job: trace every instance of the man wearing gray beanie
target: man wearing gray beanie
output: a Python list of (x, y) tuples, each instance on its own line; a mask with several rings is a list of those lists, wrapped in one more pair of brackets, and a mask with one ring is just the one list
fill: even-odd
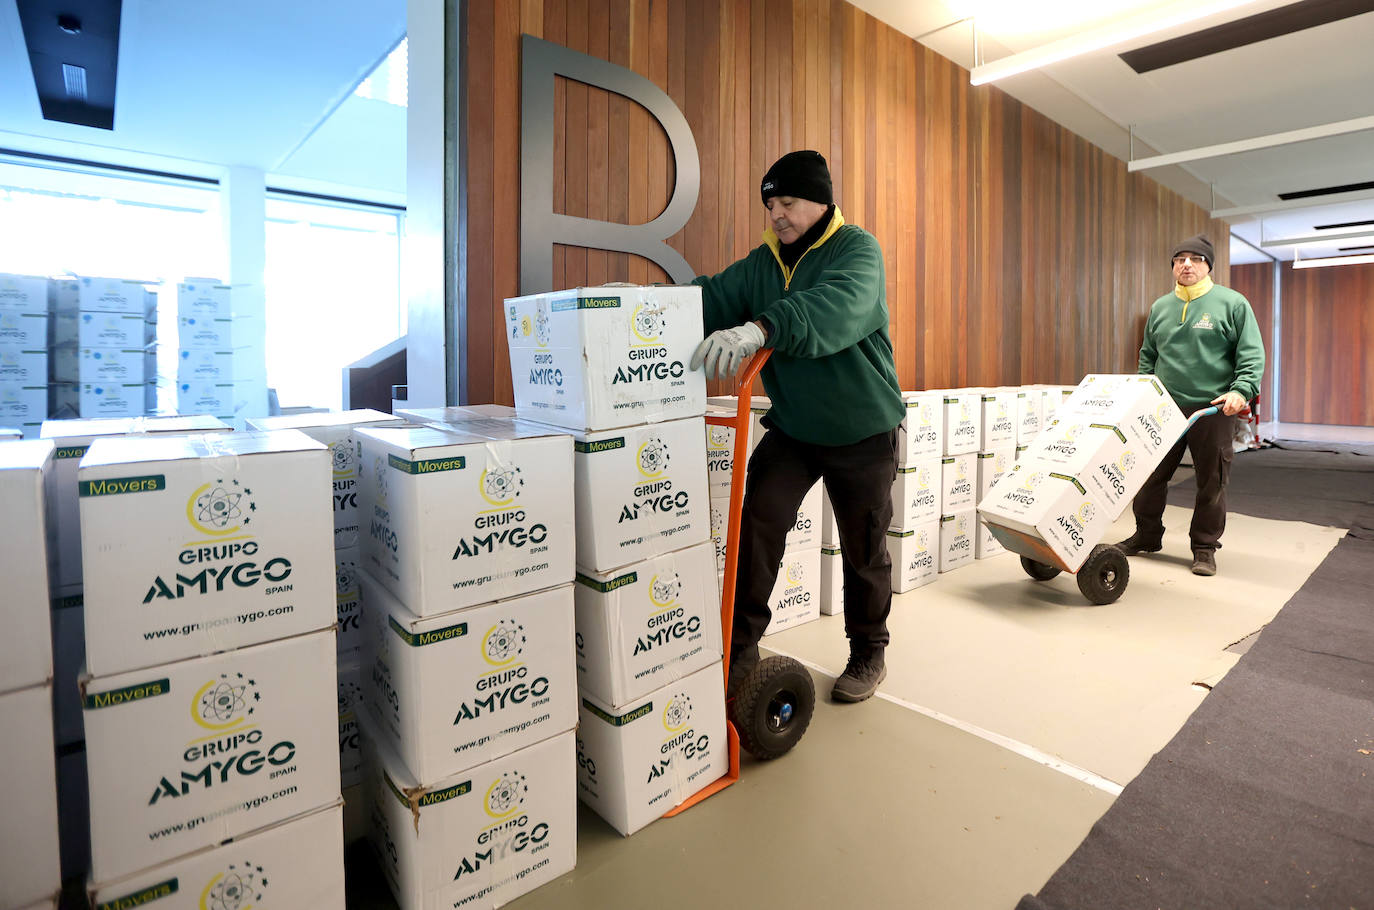
[(1215, 557), (1226, 522), (1225, 492), (1232, 460), (1233, 419), (1257, 393), (1266, 361), (1261, 336), (1250, 302), (1238, 292), (1213, 283), (1209, 275), (1214, 261), (1214, 248), (1206, 236), (1200, 234), (1176, 244), (1170, 256), (1176, 288), (1152, 304), (1139, 357), (1138, 372), (1155, 375), (1185, 414), (1216, 404), (1222, 412), (1199, 420), (1168, 453), (1133, 500), (1136, 532), (1118, 545), (1128, 556), (1161, 551), (1168, 483), (1181, 461), (1185, 447), (1191, 452), (1198, 488), (1190, 531), (1194, 575), (1216, 575)]
[(762, 421), (767, 430), (750, 459), (743, 509), (730, 662), (731, 690), (759, 663), (758, 643), (771, 619), (770, 599), (790, 529), (805, 494), (823, 477), (833, 507), (842, 550), (845, 629), (851, 655), (831, 694), (836, 701), (857, 702), (872, 696), (885, 675), (884, 650), (890, 639), (886, 623), (892, 601), (891, 564), (884, 535), (892, 517), (891, 489), (897, 469), (897, 428), (905, 416), (889, 333), (882, 252), (872, 234), (846, 222), (834, 203), (830, 174), (823, 156), (810, 150), (788, 153), (764, 175), (759, 189), (769, 220), (763, 244), (719, 274), (694, 280), (703, 290), (705, 336), (690, 362), (711, 377), (732, 377), (761, 346), (774, 350), (761, 375), (772, 406)]

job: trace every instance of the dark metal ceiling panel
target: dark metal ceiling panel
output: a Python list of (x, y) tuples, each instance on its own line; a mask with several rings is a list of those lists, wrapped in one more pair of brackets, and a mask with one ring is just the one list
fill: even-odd
[(1374, 11), (1374, 0), (1302, 0), (1302, 1), (1120, 54), (1120, 58), (1140, 74), (1347, 18)]
[(16, 0), (43, 118), (109, 130), (114, 127), (117, 64), (122, 0)]

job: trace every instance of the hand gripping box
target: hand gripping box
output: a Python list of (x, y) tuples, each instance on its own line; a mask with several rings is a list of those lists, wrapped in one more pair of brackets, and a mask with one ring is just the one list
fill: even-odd
[(898, 530), (908, 530), (938, 519), (944, 496), (944, 478), (941, 460), (938, 456), (898, 467), (891, 494), (893, 509), (892, 527)]
[(1044, 399), (1043, 394), (1037, 389), (1021, 386), (1016, 393), (1016, 442), (1018, 446), (1028, 444), (1040, 432)]
[(53, 901), (61, 887), (55, 757), (52, 734), (52, 706), (51, 686), (45, 684), (0, 694), (0, 770), (0, 797), (5, 807), (0, 820), (0, 907), (24, 907), (42, 901)]
[(902, 397), (906, 406), (906, 414), (898, 429), (898, 463), (903, 466), (937, 457), (942, 454), (944, 435), (944, 396), (938, 392), (903, 392)]
[(975, 539), (978, 527), (976, 512), (972, 507), (955, 513), (941, 516), (940, 523), (940, 547), (939, 570), (942, 574), (971, 563), (974, 559)]
[(329, 505), (329, 456), (324, 446), (295, 431), (158, 438), (102, 438), (93, 443), (77, 470), (81, 508), (87, 670), (102, 676), (334, 627), (336, 619), (334, 566)]
[(939, 571), (940, 520), (936, 518), (910, 530), (888, 530), (886, 540), (887, 546), (892, 563), (892, 584), (894, 592), (901, 593), (934, 582)]
[(577, 430), (593, 431), (702, 415), (706, 402), (705, 373), (687, 368), (690, 358), (703, 336), (701, 290), (697, 287), (655, 287), (587, 287), (506, 300), (506, 328), (516, 406), (518, 415)]
[(334, 632), (330, 630), (83, 682), (91, 825), (92, 880), (103, 883), (336, 801), (340, 793)]
[(405, 425), (405, 420), (375, 410), (361, 409), (337, 413), (318, 413), (247, 419), (249, 430), (274, 430), (297, 429), (329, 448), (332, 462), (334, 529), (334, 545), (336, 549), (358, 547), (361, 539), (359, 524), (358, 493), (360, 466), (355, 430), (364, 427)]
[(1031, 459), (1053, 470), (1080, 480), (1105, 509), (1109, 521), (1114, 521), (1129, 505), (1136, 492), (1166, 452), (1161, 448), (1156, 448), (1152, 457), (1145, 446), (1122, 432), (1119, 427), (1085, 422), (1091, 418), (1061, 412), (1060, 419), (1031, 445), (1028, 454)]
[(63, 587), (82, 584), (81, 544), (77, 472), (80, 461), (95, 440), (104, 437), (136, 435), (157, 437), (193, 433), (228, 433), (233, 429), (215, 417), (188, 416), (174, 417), (50, 420), (43, 422), (39, 435), (55, 444), (53, 467), (46, 479), (45, 492), (50, 547), (55, 548), (56, 585)]
[(383, 873), (401, 910), (437, 910), (441, 908), (484, 910), (499, 907), (574, 869), (576, 861), (576, 799), (574, 732), (569, 731), (432, 784), (421, 784), (384, 745), (365, 736), (368, 798), (370, 803), (370, 838)]
[(574, 497), (572, 439), (554, 429), (508, 420), (501, 435), (479, 435), (466, 429), (429, 427), (365, 428), (356, 431), (361, 459), (360, 525), (364, 532), (362, 551), (368, 571), (417, 616), (431, 616), (570, 582), (574, 575)]
[(711, 544), (704, 543), (682, 550), (656, 557), (612, 573), (592, 575), (579, 574), (575, 588), (578, 690), (615, 709), (722, 659), (720, 600), (711, 580), (716, 576)]
[(573, 591), (570, 585), (423, 619), (412, 614), (374, 578), (364, 577), (364, 640), (362, 654), (364, 701), (370, 716), (369, 731), (384, 740), (420, 781), (435, 781), (572, 728), (576, 722), (576, 686)]
[(839, 548), (822, 547), (820, 551), (820, 614), (825, 615), (843, 614), (843, 562), (842, 553)]
[(981, 397), (981, 439), (979, 449), (983, 451), (1015, 445), (1017, 434), (1017, 390), (1004, 388), (985, 390)]
[(785, 552), (769, 599), (771, 619), (763, 634), (770, 635), (819, 618), (820, 596), (820, 548), (813, 548), (808, 550)]
[(337, 646), (340, 656), (356, 652), (361, 646), (362, 635), (361, 630), (361, 578), (363, 570), (361, 551), (355, 548), (340, 550), (335, 550), (335, 565)]
[(161, 910), (268, 910), (275, 908), (310, 908), (314, 910), (345, 910), (342, 803), (337, 803), (241, 836), (220, 846), (203, 850), (113, 882), (89, 885), (91, 906), (99, 910), (122, 910), (126, 908)]
[(1078, 480), (1032, 458), (1020, 460), (995, 484), (979, 506), (978, 513), (987, 523), (994, 536), (1008, 549), (1070, 572), (1077, 571), (1110, 524), (1105, 511)]
[(575, 435), (574, 460), (576, 483), (577, 568), (584, 572), (605, 572), (663, 553), (685, 548), (709, 539), (710, 520), (704, 450), (701, 442), (704, 432), (704, 418), (696, 417), (657, 424)]
[(583, 694), (577, 738), (577, 796), (623, 835), (630, 836), (725, 774), (729, 767), (722, 666), (714, 664), (654, 692), (628, 709), (615, 709)]
[(964, 509), (974, 507), (976, 503), (977, 461), (977, 453), (967, 453), (959, 455), (947, 456), (941, 460), (941, 515), (951, 514)]
[(48, 603), (49, 561), (45, 527), (43, 486), (45, 473), (51, 470), (53, 444), (45, 440), (0, 443), (0, 515), (4, 515), (5, 531), (0, 537), (0, 579), (4, 579), (4, 595), (0, 602), (0, 617), (5, 627), (0, 640), (0, 692), (46, 683), (53, 673), (52, 644)]

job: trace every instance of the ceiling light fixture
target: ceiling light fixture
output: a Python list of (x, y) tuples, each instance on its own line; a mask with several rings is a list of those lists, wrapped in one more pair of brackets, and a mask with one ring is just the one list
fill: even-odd
[[(1267, 248), (1284, 247), (1291, 246), (1295, 247), (1319, 245), (1331, 245), (1336, 243), (1374, 241), (1374, 233), (1365, 231), (1361, 232), (1350, 232), (1320, 235), (1307, 235), (1273, 239), (1261, 237), (1260, 246)], [(1263, 235), (1263, 227), (1261, 223), (1261, 232)]]
[[(1210, 3), (1179, 3), (1163, 10), (1148, 10), (1129, 17), (984, 64), (974, 66), (970, 73), (970, 83), (976, 86), (1050, 65), (1068, 59), (1127, 42), (1254, 2), (1254, 0), (1215, 0)], [(975, 15), (974, 28), (978, 32), (978, 20)]]
[(1328, 257), (1305, 259), (1294, 259), (1292, 268), (1299, 269), (1326, 267), (1361, 264), (1369, 264), (1374, 263), (1374, 254)]
[(69, 35), (79, 35), (82, 29), (82, 24), (80, 19), (70, 14), (64, 13), (57, 16), (57, 25), (60, 30)]
[(68, 98), (84, 102), (87, 101), (87, 72), (84, 67), (63, 63), (62, 68), (65, 90)]

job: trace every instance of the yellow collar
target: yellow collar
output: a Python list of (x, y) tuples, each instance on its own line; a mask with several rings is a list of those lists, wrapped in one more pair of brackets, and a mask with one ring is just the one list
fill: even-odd
[[(795, 266), (790, 270), (783, 264), (780, 253), (781, 242), (770, 225), (763, 233), (763, 241), (770, 249), (783, 272), (785, 281), (785, 287), (790, 287), (790, 281), (795, 271)], [(830, 223), (822, 235), (797, 261), (797, 266), (806, 254), (822, 245), (836, 233), (846, 223), (837, 205)]]
[(1187, 303), (1208, 293), (1214, 287), (1210, 275), (1204, 277), (1190, 287), (1186, 287), (1177, 284), (1174, 291), (1175, 295)]

